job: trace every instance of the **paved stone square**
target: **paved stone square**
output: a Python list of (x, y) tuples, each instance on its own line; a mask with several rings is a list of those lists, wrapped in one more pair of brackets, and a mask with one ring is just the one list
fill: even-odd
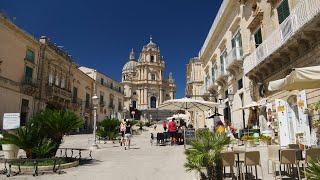
[[(35, 177), (31, 175), (20, 175), (9, 178), (10, 179), (41, 179), (45, 180), (50, 179), (79, 180), (97, 180), (101, 179), (124, 180), (160, 180), (164, 179), (169, 180), (177, 180), (181, 179), (186, 180), (195, 180), (195, 173), (187, 173), (183, 166), (185, 159), (184, 150), (183, 146), (151, 146), (149, 137), (151, 132), (147, 131), (140, 135), (134, 136), (132, 140), (133, 144), (132, 149), (126, 150), (117, 143), (113, 144), (99, 144), (100, 149), (96, 150), (93, 154), (94, 159), (92, 163), (65, 170), (65, 173), (60, 175), (54, 174), (46, 174)], [(88, 148), (91, 144), (92, 135), (74, 135), (66, 137), (62, 147)], [(0, 179), (7, 179), (5, 176), (1, 175)], [(87, 153), (83, 153), (83, 157), (87, 157)]]

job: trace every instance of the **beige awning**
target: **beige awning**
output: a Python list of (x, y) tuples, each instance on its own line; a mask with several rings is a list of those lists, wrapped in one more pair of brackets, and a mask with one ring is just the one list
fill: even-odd
[(320, 66), (311, 66), (313, 67), (296, 68), (288, 75), (285, 78), (269, 82), (268, 90), (270, 91), (283, 90), (292, 90), (309, 89), (320, 88)]
[(250, 109), (250, 108), (262, 106), (261, 105), (259, 102), (254, 101), (242, 107), (237, 109), (238, 110)]

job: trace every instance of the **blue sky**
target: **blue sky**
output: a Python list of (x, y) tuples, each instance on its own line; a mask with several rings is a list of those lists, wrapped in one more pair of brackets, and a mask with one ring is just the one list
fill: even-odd
[(72, 55), (78, 64), (95, 68), (103, 72), (117, 80), (120, 80), (122, 67), (126, 62), (131, 48), (135, 49), (136, 55), (140, 53), (142, 46), (148, 43), (150, 34), (153, 36), (153, 41), (160, 46), (161, 54), (165, 57), (166, 65), (166, 73), (173, 72), (177, 85), (177, 97), (183, 97), (185, 86), (185, 65), (191, 57), (197, 56), (209, 30), (220, 5), (222, 0), (93, 0), (89, 1), (79, 0), (35, 0), (31, 1), (11, 0), (0, 0), (0, 10), (11, 18), (15, 17), (14, 22), (27, 31), (37, 37), (45, 35), (58, 45), (64, 46), (64, 49)]

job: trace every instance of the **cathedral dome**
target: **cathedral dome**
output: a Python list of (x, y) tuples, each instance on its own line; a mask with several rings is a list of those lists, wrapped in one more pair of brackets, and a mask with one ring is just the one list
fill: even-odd
[(122, 71), (125, 72), (130, 72), (134, 71), (137, 65), (137, 62), (132, 60), (130, 60), (130, 61), (126, 63), (123, 67)]
[(122, 72), (131, 72), (135, 71), (135, 69), (137, 65), (138, 62), (135, 60), (135, 55), (133, 49), (132, 50), (129, 55), (129, 60), (123, 67)]

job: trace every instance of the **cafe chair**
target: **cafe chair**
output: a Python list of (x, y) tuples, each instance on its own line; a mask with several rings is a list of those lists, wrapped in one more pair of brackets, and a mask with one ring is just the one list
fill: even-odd
[(311, 161), (315, 161), (320, 159), (320, 148), (310, 148), (312, 149), (307, 149), (305, 154), (305, 158), (303, 162), (302, 160), (303, 170), (304, 168), (304, 174), (306, 178), (306, 168)]
[(236, 167), (235, 164), (235, 156), (234, 152), (223, 152), (222, 154), (221, 152), (222, 165), (224, 170), (223, 173), (223, 177), (227, 176), (226, 175), (226, 173), (225, 168), (228, 167), (230, 168), (230, 174), (233, 180), (234, 174), (234, 168)]
[(261, 164), (260, 156), (260, 152), (258, 151), (251, 151), (249, 152), (245, 152), (244, 158), (243, 169), (242, 169), (244, 173), (244, 170), (246, 171), (244, 174), (244, 179), (246, 176), (246, 175), (248, 167), (250, 167), (252, 174), (252, 167), (255, 167), (255, 178), (258, 179), (257, 166), (259, 166), (261, 170), (261, 172), (262, 180), (264, 179), (263, 174), (263, 170)]
[(299, 180), (301, 179), (300, 177), (299, 160), (297, 158), (297, 153), (296, 149), (285, 149), (280, 151), (280, 158), (279, 169), (280, 179), (282, 179), (281, 165), (291, 166), (296, 166), (297, 170), (298, 178)]
[[(279, 154), (280, 146), (278, 145), (269, 145), (268, 148), (268, 162), (267, 160), (268, 168), (268, 174), (269, 174), (273, 173), (274, 175), (275, 177), (276, 175), (276, 168), (275, 166), (278, 162), (279, 164)], [(273, 172), (270, 172), (270, 163), (271, 161), (272, 171)]]

